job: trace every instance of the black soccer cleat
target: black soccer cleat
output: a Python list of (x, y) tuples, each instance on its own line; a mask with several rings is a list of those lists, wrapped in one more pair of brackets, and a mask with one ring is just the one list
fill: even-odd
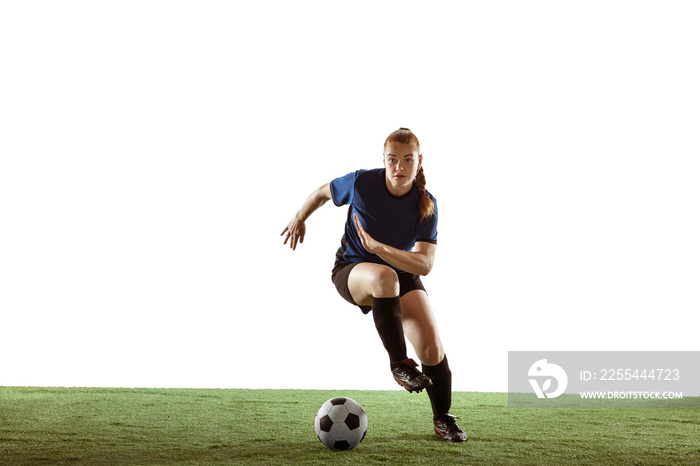
[(455, 420), (458, 417), (448, 414), (445, 414), (434, 420), (434, 429), (437, 435), (438, 435), (447, 441), (454, 442), (462, 442), (467, 440), (467, 435), (460, 429)]
[(391, 365), (392, 374), (395, 380), (409, 392), (420, 392), (424, 389), (432, 386), (433, 384), (430, 378), (417, 369), (418, 364), (412, 359), (408, 358), (402, 361), (393, 363)]

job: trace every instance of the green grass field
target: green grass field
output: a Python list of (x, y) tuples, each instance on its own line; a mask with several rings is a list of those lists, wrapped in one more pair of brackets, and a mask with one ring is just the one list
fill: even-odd
[[(507, 393), (454, 393), (453, 410), (470, 439), (461, 445), (444, 442), (433, 433), (428, 396), (400, 391), (351, 391), (169, 389), (40, 388), (0, 387), (0, 465), (50, 464), (108, 465), (319, 464), (524, 464), (700, 464), (700, 409), (515, 409), (507, 407)], [(313, 426), (315, 413), (325, 400), (339, 395), (351, 397), (364, 406), (370, 424), (366, 438), (356, 449), (344, 452), (330, 451), (317, 440)]]

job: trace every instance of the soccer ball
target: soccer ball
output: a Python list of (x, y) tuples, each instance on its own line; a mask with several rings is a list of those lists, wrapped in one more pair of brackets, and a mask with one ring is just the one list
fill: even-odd
[(336, 397), (325, 402), (320, 408), (315, 419), (315, 431), (320, 441), (329, 448), (336, 450), (348, 450), (356, 447), (365, 437), (368, 425), (366, 413), (356, 401), (346, 397)]

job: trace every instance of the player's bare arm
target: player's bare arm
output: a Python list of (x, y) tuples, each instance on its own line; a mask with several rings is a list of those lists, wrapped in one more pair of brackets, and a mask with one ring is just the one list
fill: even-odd
[(290, 221), (286, 228), (282, 231), (281, 236), (285, 235), (284, 244), (290, 241), (290, 246), (292, 250), (296, 249), (297, 243), (303, 243), (305, 232), (305, 222), (310, 216), (316, 210), (332, 198), (330, 186), (330, 183), (327, 183), (317, 189), (308, 197), (299, 210)]
[(418, 241), (412, 251), (403, 251), (374, 240), (363, 228), (356, 215), (354, 215), (354, 220), (358, 233), (363, 245), (368, 252), (375, 254), (388, 263), (404, 271), (424, 276), (429, 274), (433, 266), (436, 249), (436, 245), (428, 242)]

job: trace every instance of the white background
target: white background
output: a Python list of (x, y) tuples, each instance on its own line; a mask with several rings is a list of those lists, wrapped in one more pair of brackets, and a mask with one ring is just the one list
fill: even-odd
[(400, 126), (410, 127), (420, 138), (429, 190), (437, 197), (440, 210), (438, 257), (432, 273), (425, 279), (452, 369), (456, 391), (507, 391), (507, 350), (698, 350), (695, 319), (700, 308), (700, 137), (700, 9), (695, 2), (634, 1), (426, 2), (405, 1), (339, 2), (66, 1), (62, 2), (2, 2), (0, 21), (0, 385), (397, 389), (372, 322), (336, 294), (329, 276), (347, 212), (328, 203), (309, 220), (306, 242), (294, 252), (283, 246), (279, 234), (313, 188), (353, 170), (380, 167), (383, 139)]

